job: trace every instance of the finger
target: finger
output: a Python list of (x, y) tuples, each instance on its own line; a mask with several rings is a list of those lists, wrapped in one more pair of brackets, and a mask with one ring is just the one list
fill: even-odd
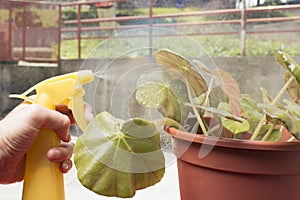
[(54, 162), (59, 163), (64, 161), (70, 159), (73, 153), (74, 145), (73, 143), (61, 143), (63, 144), (59, 147), (55, 147), (50, 149), (47, 154), (48, 160)]
[(27, 110), (27, 114), (31, 116), (31, 117), (26, 118), (28, 119), (28, 124), (29, 124), (33, 127), (40, 129), (42, 128), (49, 129), (55, 132), (62, 140), (67, 142), (71, 140), (69, 133), (70, 122), (69, 118), (65, 115), (53, 110), (50, 110), (36, 104), (32, 104), (27, 106), (31, 108)]
[(59, 112), (68, 116), (70, 120), (71, 124), (74, 124), (75, 122), (72, 112), (67, 106), (63, 104), (58, 104), (60, 105), (56, 105), (56, 110)]
[[(72, 124), (76, 123), (73, 115), (71, 110), (65, 105), (63, 104), (58, 104), (60, 105), (56, 105), (56, 110), (68, 116), (71, 122), (71, 124)], [(86, 113), (84, 113), (86, 121), (89, 122), (94, 118), (93, 110), (91, 106), (89, 104), (85, 103), (84, 104), (84, 112)]]
[(62, 162), (61, 161), (59, 168), (62, 173), (66, 173), (71, 169), (73, 165), (71, 160), (69, 159), (70, 160), (66, 160)]

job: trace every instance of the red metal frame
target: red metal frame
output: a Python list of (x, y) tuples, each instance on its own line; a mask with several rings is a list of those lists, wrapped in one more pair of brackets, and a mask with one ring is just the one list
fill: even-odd
[[(90, 5), (99, 2), (100, 0), (96, 1), (59, 3), (53, 3), (29, 1), (12, 0), (8, 0), (9, 4), (9, 42), (10, 40), (9, 50), (11, 51), (13, 47), (12, 44), (12, 28), (13, 30), (12, 19), (13, 3), (18, 1), (18, 5), (23, 5), (23, 32), (22, 55), (22, 59), (26, 59), (26, 7), (31, 4), (48, 4), (58, 6), (58, 44), (58, 54), (56, 62), (60, 62), (61, 56), (61, 40), (78, 40), (78, 58), (81, 59), (81, 43), (82, 39), (106, 38), (107, 36), (84, 37), (80, 34), (84, 31), (107, 30), (129, 29), (147, 27), (161, 27), (200, 26), (216, 24), (241, 24), (241, 31), (213, 32), (200, 33), (197, 35), (224, 35), (241, 34), (241, 49), (242, 55), (245, 55), (246, 41), (246, 36), (249, 34), (259, 34), (282, 33), (296, 33), (300, 32), (300, 28), (296, 27), (292, 30), (274, 30), (252, 31), (246, 31), (247, 24), (258, 22), (279, 22), (300, 20), (300, 16), (288, 17), (261, 18), (255, 19), (247, 19), (247, 13), (263, 12), (272, 11), (300, 10), (300, 5), (287, 5), (275, 6), (259, 7), (236, 9), (230, 9), (214, 10), (194, 12), (184, 13), (167, 14), (153, 15), (153, 0), (149, 0), (149, 14), (147, 15), (127, 17), (117, 17), (101, 19), (81, 19), (81, 7), (84, 5)], [(226, 15), (229, 14), (241, 14), (241, 19), (231, 20), (220, 20), (218, 21), (214, 20), (202, 22), (177, 23), (159, 24), (154, 24), (154, 19), (165, 18), (179, 18), (195, 16), (201, 16)], [(110, 26), (112, 27), (83, 27), (83, 24), (89, 24), (94, 23), (116, 21), (116, 22), (129, 21), (133, 20), (148, 20), (148, 24), (138, 25)], [(64, 21), (64, 25), (77, 25), (76, 28), (62, 28), (62, 8), (68, 6), (77, 6), (77, 19)], [(67, 32), (75, 32), (77, 36), (72, 38), (63, 38), (62, 34)], [(129, 0), (111, 0), (111, 2), (125, 2)], [(152, 42), (152, 35), (150, 32), (149, 37), (150, 46)], [(9, 56), (12, 60), (13, 58), (11, 52)], [(189, 35), (195, 35), (194, 33)]]
[[(29, 60), (33, 58), (28, 58), (26, 55), (28, 51), (27, 43), (26, 41), (28, 37), (27, 28), (28, 28), (26, 22), (28, 18), (28, 10), (30, 6), (37, 6), (41, 5), (43, 6), (45, 5), (60, 6), (60, 5), (56, 3), (46, 2), (26, 1), (16, 0), (8, 0), (6, 1), (0, 1), (0, 4), (3, 3), (4, 7), (7, 7), (9, 16), (8, 19), (8, 39), (7, 43), (8, 47), (8, 58), (4, 60), (7, 61), (16, 61), (20, 60), (31, 61)], [(20, 56), (14, 58), (13, 52), (14, 46), (13, 42), (13, 37), (15, 26), (13, 19), (14, 6), (18, 6), (19, 7), (23, 10), (22, 14), (22, 18), (21, 27), (18, 27), (21, 32), (21, 46), (20, 44), (21, 49)], [(58, 38), (59, 42), (57, 52), (58, 50), (58, 56), (55, 60), (48, 58), (43, 59), (42, 57), (40, 58), (34, 58), (33, 57), (34, 61), (59, 62), (60, 56), (60, 39), (62, 38)], [(60, 23), (57, 24), (59, 24), (57, 28), (58, 36), (59, 37), (60, 37), (61, 31)], [(61, 17), (61, 15), (58, 16)], [(60, 18), (59, 21), (61, 21)]]
[(61, 51), (60, 53), (61, 45), (61, 31), (62, 27), (61, 25), (62, 19), (61, 15), (62, 17), (62, 6), (63, 5), (59, 4), (59, 9), (58, 13), (59, 11), (58, 26), (59, 31), (58, 38), (58, 55), (57, 59), (59, 64), (61, 60)]
[(9, 6), (9, 60), (12, 60), (12, 27), (13, 29), (12, 25), (11, 20), (12, 22), (12, 4), (10, 1)]
[[(247, 31), (246, 28), (248, 23), (263, 22), (275, 22), (292, 21), (299, 20), (300, 16), (292, 17), (279, 17), (269, 18), (247, 19), (247, 13), (264, 12), (270, 11), (289, 10), (300, 10), (300, 5), (288, 5), (274, 6), (260, 7), (246, 8), (245, 6), (241, 9), (232, 9), (214, 10), (194, 12), (184, 13), (167, 14), (153, 15), (153, 0), (149, 0), (149, 15), (135, 16), (117, 17), (101, 19), (86, 19), (68, 20), (63, 23), (66, 25), (77, 24), (81, 31), (109, 30), (122, 29), (128, 29), (148, 27), (156, 27), (189, 26), (196, 26), (216, 24), (241, 24), (241, 32), (213, 32), (201, 33), (197, 35), (224, 35), (241, 34), (241, 51), (243, 56), (245, 56), (246, 42), (246, 38), (247, 34), (259, 34), (282, 33), (291, 33), (300, 32), (300, 29), (287, 30), (261, 31)], [(202, 22), (179, 23), (157, 24), (153, 24), (153, 20), (160, 18), (166, 18), (200, 16), (227, 15), (228, 14), (241, 14), (241, 19), (233, 20), (208, 21)], [(148, 19), (149, 24), (139, 25), (111, 26), (112, 27), (92, 27), (82, 28), (82, 24), (116, 21), (119, 22), (125, 21), (140, 20), (144, 20)], [(79, 28), (63, 28), (60, 32), (70, 32), (79, 31)], [(86, 3), (81, 2), (79, 3), (71, 3), (61, 4), (64, 6), (72, 6), (76, 5), (80, 7)], [(75, 39), (80, 40), (85, 39), (106, 38), (101, 36), (97, 37), (81, 37), (79, 36)], [(151, 41), (152, 36), (150, 32), (149, 37), (149, 41)], [(80, 52), (80, 45), (78, 45), (78, 52)], [(96, 2), (89, 2), (86, 4), (91, 4)], [(75, 38), (68, 38), (68, 40), (73, 39)], [(77, 42), (80, 44), (80, 41)]]

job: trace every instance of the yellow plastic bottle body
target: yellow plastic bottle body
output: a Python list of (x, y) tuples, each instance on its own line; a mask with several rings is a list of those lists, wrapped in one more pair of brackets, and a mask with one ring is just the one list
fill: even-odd
[[(58, 165), (47, 160), (47, 153), (50, 148), (60, 145), (60, 141), (57, 135), (52, 130), (41, 130), (33, 145), (27, 153), (26, 156), (26, 163), (23, 190), (23, 195), (22, 200), (65, 200), (64, 189), (63, 176), (59, 169)], [(66, 105), (71, 110), (76, 121), (81, 130), (85, 130), (87, 123), (84, 114), (84, 104), (83, 100), (84, 92), (82, 85), (92, 81), (94, 78), (92, 70), (82, 70), (82, 71), (71, 73), (50, 78), (39, 83), (30, 88), (20, 95), (16, 94), (11, 94), (10, 97), (15, 98), (20, 98), (32, 103), (36, 103), (50, 109), (55, 109), (55, 105), (62, 104)], [(33, 99), (26, 96), (36, 89), (36, 98)]]
[[(22, 200), (65, 200), (64, 189), (63, 174), (60, 172), (58, 164), (48, 161), (47, 157), (47, 153), (50, 148), (60, 145), (60, 140), (56, 134), (53, 131), (44, 129), (45, 130), (41, 130), (33, 145), (27, 153), (26, 156), (26, 163), (23, 190)], [(36, 103), (41, 105), (49, 109), (55, 109), (55, 106), (51, 104), (51, 101), (48, 95), (42, 93), (37, 100), (36, 98)]]

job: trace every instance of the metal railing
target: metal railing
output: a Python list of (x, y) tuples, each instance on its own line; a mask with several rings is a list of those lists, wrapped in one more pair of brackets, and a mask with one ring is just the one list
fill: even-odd
[[(114, 17), (102, 19), (101, 18), (91, 19), (81, 19), (80, 14), (81, 6), (96, 3), (96, 2), (60, 4), (63, 6), (77, 6), (78, 15), (76, 20), (68, 20), (64, 21), (64, 25), (77, 25), (77, 28), (61, 28), (61, 33), (74, 32), (78, 33), (76, 38), (68, 38), (68, 40), (77, 39), (78, 41), (78, 58), (81, 58), (81, 40), (85, 39), (105, 38), (109, 36), (97, 36), (89, 37), (80, 35), (81, 32), (108, 30), (119, 30), (149, 27), (181, 27), (226, 24), (235, 24), (240, 25), (240, 30), (236, 31), (209, 32), (195, 33), (199, 35), (227, 35), (240, 34), (241, 53), (244, 57), (246, 53), (246, 35), (280, 33), (295, 33), (300, 32), (300, 27), (294, 27), (293, 29), (271, 30), (247, 31), (247, 26), (251, 23), (261, 23), (280, 22), (284, 22), (300, 20), (300, 16), (282, 17), (247, 18), (248, 13), (266, 12), (300, 10), (300, 5), (286, 5), (274, 6), (258, 7), (246, 8), (245, 5), (240, 9), (206, 10), (208, 11), (189, 12), (170, 14), (165, 14), (153, 15), (153, 0), (149, 0), (149, 15)], [(154, 19), (180, 18), (189, 17), (197, 17), (202, 16), (206, 17), (213, 16), (223, 16), (225, 15), (240, 15), (240, 19), (218, 20), (211, 20), (196, 22), (184, 22), (166, 23), (154, 24)], [(84, 27), (83, 25), (105, 22), (116, 22), (135, 21), (137, 20), (145, 20), (149, 23), (138, 25), (125, 25), (105, 27), (93, 26)], [(194, 35), (192, 34), (187, 34), (188, 35)]]
[[(211, 25), (234, 25), (240, 28), (236, 30), (214, 31), (210, 31), (194, 33), (186, 33), (186, 35), (240, 35), (241, 50), (241, 54), (245, 56), (246, 42), (247, 35), (254, 35), (278, 33), (300, 33), (300, 27), (296, 26), (290, 29), (270, 30), (246, 30), (250, 23), (288, 22), (300, 20), (300, 16), (273, 17), (255, 18), (247, 18), (247, 14), (261, 12), (284, 11), (300, 10), (300, 4), (247, 8), (244, 6), (240, 9), (207, 10), (203, 11), (166, 14), (153, 14), (153, 0), (148, 0), (148, 5), (149, 11), (147, 15), (133, 16), (125, 16), (105, 18), (82, 19), (81, 15), (83, 6), (96, 4), (98, 1), (59, 3), (50, 3), (13, 0), (0, 1), (1, 9), (8, 9), (7, 21), (0, 23), (6, 24), (6, 28), (1, 28), (8, 41), (2, 44), (0, 39), (0, 44), (8, 47), (8, 54), (6, 54), (6, 60), (31, 60), (44, 61), (59, 62), (61, 58), (61, 46), (63, 40), (77, 40), (78, 59), (82, 58), (81, 52), (82, 50), (82, 40), (95, 39), (104, 39), (111, 36), (98, 34), (100, 35), (86, 36), (81, 33), (86, 32), (113, 30), (123, 30), (147, 27), (197, 27)], [(28, 9), (32, 6), (45, 6), (57, 13), (57, 22), (52, 38), (49, 44), (43, 46), (38, 46), (37, 50), (29, 41), (30, 32), (30, 28), (27, 24), (29, 14)], [(75, 6), (77, 11), (77, 19), (73, 20), (62, 20), (62, 9), (69, 6)], [(131, 25), (105, 26), (98, 26), (103, 22), (131, 22)], [(44, 51), (45, 55), (49, 51), (56, 51), (52, 57), (36, 56), (41, 52), (32, 55), (35, 57), (29, 56), (29, 52)], [(186, 17), (206, 17), (205, 20), (190, 22), (177, 22)], [(216, 20), (218, 16), (224, 16), (226, 15), (236, 15), (241, 18)], [(18, 29), (18, 42), (16, 42), (16, 34), (15, 21), (16, 17), (22, 20)], [(154, 23), (159, 19), (177, 19), (177, 21), (165, 23)], [(134, 24), (138, 20), (142, 20), (147, 23), (139, 24)], [(111, 0), (111, 2), (119, 3), (127, 0)], [(63, 36), (68, 33), (73, 33), (75, 36), (67, 37)], [(20, 16), (16, 15), (15, 6), (18, 10)], [(46, 28), (40, 26), (41, 30)]]

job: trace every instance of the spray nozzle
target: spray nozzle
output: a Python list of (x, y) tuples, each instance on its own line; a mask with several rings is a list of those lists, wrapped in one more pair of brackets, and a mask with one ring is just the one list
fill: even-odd
[[(29, 89), (22, 94), (13, 94), (9, 96), (12, 98), (20, 98), (32, 103), (36, 103), (39, 102), (39, 98), (43, 95), (47, 95), (50, 100), (51, 105), (54, 106), (60, 104), (65, 104), (68, 108), (72, 110), (75, 119), (79, 127), (84, 130), (87, 124), (84, 113), (84, 106), (83, 97), (85, 93), (82, 85), (92, 81), (94, 77), (92, 70), (84, 70), (80, 71), (71, 73), (50, 78), (40, 82)], [(31, 98), (27, 96), (34, 90), (37, 92), (35, 98)]]

